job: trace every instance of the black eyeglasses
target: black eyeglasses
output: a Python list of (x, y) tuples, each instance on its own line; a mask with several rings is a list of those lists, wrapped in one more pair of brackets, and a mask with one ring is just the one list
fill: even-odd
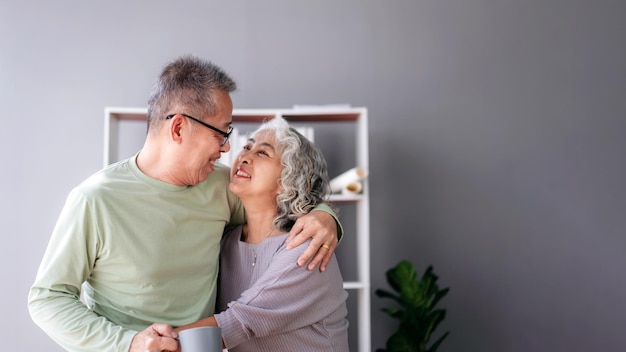
[[(189, 115), (180, 113), (179, 115), (181, 115), (199, 123), (204, 126), (218, 133), (223, 136), (223, 138), (220, 145), (223, 146), (226, 144), (233, 130), (233, 127), (229, 125), (227, 133), (202, 121), (196, 118)], [(178, 114), (171, 114), (166, 116), (166, 119), (170, 119), (174, 117), (174, 116)]]

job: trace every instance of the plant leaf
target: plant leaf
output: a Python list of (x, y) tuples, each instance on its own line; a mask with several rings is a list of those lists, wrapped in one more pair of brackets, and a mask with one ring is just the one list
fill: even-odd
[(393, 268), (387, 271), (387, 279), (389, 283), (395, 291), (401, 293), (401, 297), (405, 293), (405, 289), (411, 286), (411, 284), (416, 282), (417, 275), (415, 270), (412, 264), (405, 260), (399, 263)]
[(448, 331), (441, 337), (428, 349), (426, 347), (439, 324), (445, 319), (446, 313), (445, 309), (438, 309), (434, 308), (449, 291), (449, 288), (440, 289), (437, 284), (438, 277), (434, 272), (432, 265), (427, 268), (419, 278), (412, 263), (406, 260), (402, 260), (397, 265), (386, 272), (386, 277), (389, 284), (397, 294), (381, 289), (375, 291), (377, 296), (394, 300), (401, 307), (397, 308), (384, 308), (383, 311), (392, 317), (401, 320), (398, 329), (387, 341), (386, 350), (381, 350), (377, 352), (434, 352), (448, 334)]
[(402, 303), (400, 297), (390, 292), (383, 290), (379, 289), (375, 291), (376, 295), (382, 298), (389, 298), (399, 303)]
[(404, 310), (399, 309), (395, 308), (385, 308), (382, 310), (392, 317), (398, 319), (402, 321), (405, 314), (404, 315)]
[(431, 306), (433, 309), (440, 300), (442, 298), (449, 292), (449, 288), (446, 288), (441, 290), (436, 293), (434, 298), (431, 303)]
[(445, 317), (446, 313), (445, 310), (437, 310), (428, 314), (426, 318), (425, 317), (425, 321), (429, 322), (427, 324), (424, 338), (427, 342), (430, 339), (432, 334), (436, 328), (441, 322)]
[(436, 352), (439, 346), (443, 341), (449, 334), (449, 332), (446, 332), (436, 341), (428, 348), (427, 352)]
[(399, 330), (390, 337), (387, 342), (387, 350), (390, 352), (419, 352), (419, 350), (417, 349), (411, 336), (406, 334), (403, 330)]

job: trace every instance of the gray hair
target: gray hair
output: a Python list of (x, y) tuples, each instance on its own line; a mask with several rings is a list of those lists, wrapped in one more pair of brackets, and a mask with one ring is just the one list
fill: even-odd
[(274, 227), (284, 231), (289, 231), (298, 218), (308, 213), (325, 200), (330, 191), (326, 160), (320, 149), (295, 129), (289, 126), (287, 122), (281, 117), (276, 117), (264, 123), (254, 132), (252, 136), (262, 131), (268, 131), (273, 132), (279, 148), (282, 153), (281, 163), (283, 167), (280, 177), (279, 184), (281, 188), (281, 193), (277, 195), (277, 215), (274, 220)]
[[(219, 67), (208, 61), (193, 56), (187, 55), (174, 60), (164, 68), (158, 80), (153, 87), (148, 103), (148, 110), (147, 114), (148, 128), (154, 127), (161, 123), (169, 113), (185, 113), (200, 117), (215, 114), (213, 91), (224, 91), (230, 93), (236, 90), (236, 82)], [(186, 111), (172, 111), (172, 109), (179, 109), (184, 107)]]

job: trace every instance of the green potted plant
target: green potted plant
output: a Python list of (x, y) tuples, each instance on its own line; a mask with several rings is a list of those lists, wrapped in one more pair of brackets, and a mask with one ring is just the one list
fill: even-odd
[(396, 294), (380, 289), (376, 290), (376, 296), (383, 298), (389, 298), (394, 300), (401, 306), (397, 308), (386, 308), (382, 310), (392, 317), (401, 320), (398, 330), (387, 339), (386, 349), (378, 349), (377, 352), (435, 352), (450, 332), (446, 332), (429, 346), (429, 342), (436, 328), (445, 318), (446, 310), (435, 308), (437, 304), (448, 292), (449, 288), (438, 289), (437, 281), (438, 277), (434, 274), (432, 266), (428, 267), (419, 280), (416, 271), (412, 263), (404, 259), (385, 273), (388, 282)]

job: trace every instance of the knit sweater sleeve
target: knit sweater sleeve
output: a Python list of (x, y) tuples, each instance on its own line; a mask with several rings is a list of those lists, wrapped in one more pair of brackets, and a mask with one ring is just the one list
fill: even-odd
[(298, 247), (287, 251), (283, 245), (274, 256), (268, 269), (248, 290), (244, 291), (239, 299), (228, 304), (228, 309), (221, 313), (215, 315), (218, 324), (222, 329), (223, 338), (227, 347), (232, 348), (252, 337), (262, 337), (295, 330), (322, 320), (335, 310), (343, 301), (337, 300), (336, 304), (328, 301), (329, 296), (337, 287), (341, 287), (342, 278), (338, 272), (334, 273), (321, 272), (317, 270), (310, 271), (303, 267), (297, 267), (296, 260), (306, 248), (308, 241)]

